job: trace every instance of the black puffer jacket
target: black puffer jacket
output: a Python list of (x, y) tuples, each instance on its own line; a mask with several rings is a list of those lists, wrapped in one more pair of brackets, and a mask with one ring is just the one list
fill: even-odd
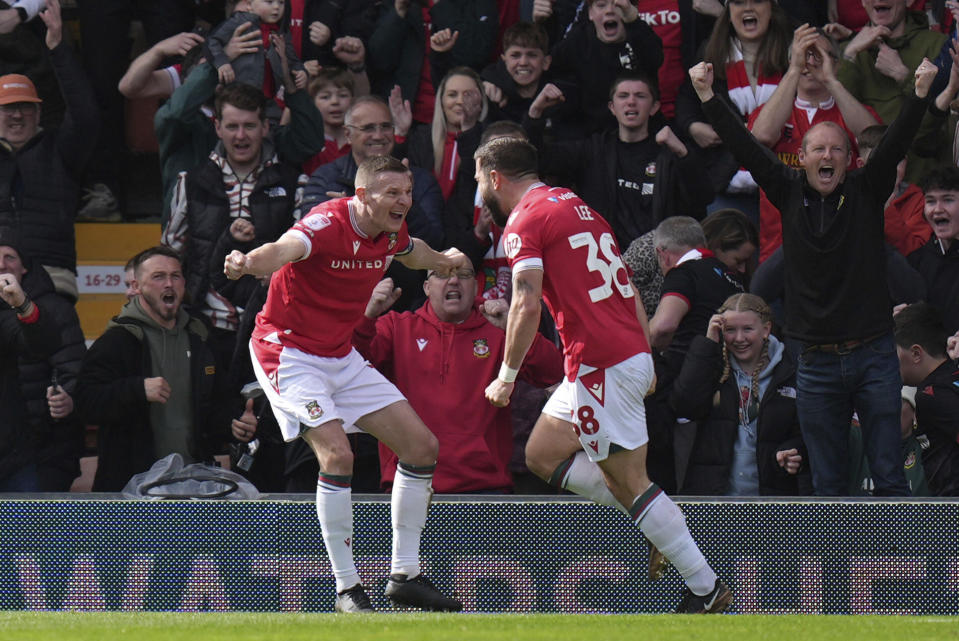
[(74, 307), (54, 290), (54, 284), (43, 268), (27, 259), (24, 263), (28, 270), (23, 278), (22, 287), (31, 299), (52, 317), (59, 333), (59, 347), (46, 358), (39, 359), (24, 355), (19, 358), (20, 378), (31, 428), (36, 436), (40, 483), (43, 491), (69, 491), (70, 482), (79, 475), (79, 459), (83, 450), (83, 425), (76, 410), (69, 416), (55, 420), (50, 416), (46, 393), (55, 372), (58, 384), (76, 400), (77, 379), (86, 349), (84, 336)]
[[(723, 368), (721, 345), (704, 336), (697, 336), (693, 340), (680, 373), (671, 390), (669, 404), (676, 414), (697, 421), (697, 431), (681, 493), (692, 495), (724, 495), (728, 492), (731, 462), (738, 432), (740, 393), (733, 374), (723, 383), (719, 383)], [(801, 436), (796, 406), (795, 364), (784, 351), (782, 359), (775, 367), (759, 405), (756, 453), (761, 495), (802, 495), (811, 493), (811, 482), (807, 466), (803, 464), (798, 475), (790, 475), (776, 462), (776, 451), (795, 448), (799, 450), (804, 462), (808, 459)]]
[(0, 300), (0, 478), (4, 478), (36, 460), (35, 438), (29, 416), (20, 363), (21, 357), (46, 358), (58, 348), (59, 342), (55, 317), (51, 311), (38, 304), (39, 314), (35, 322), (27, 323), (21, 322), (12, 308)]
[[(220, 163), (225, 154), (219, 142), (208, 160), (189, 172), (186, 177), (187, 219), (187, 243), (184, 257), (187, 282), (187, 296), (195, 307), (201, 305), (210, 286), (209, 269), (215, 246), (221, 235), (233, 222)], [(251, 221), (255, 228), (255, 247), (276, 240), (294, 223), (293, 214), (297, 184), (297, 171), (277, 161), (268, 142), (264, 141), (264, 157), (268, 158), (248, 198)]]
[(50, 51), (50, 58), (68, 107), (62, 125), (54, 129), (42, 129), (16, 152), (5, 142), (0, 142), (0, 225), (14, 228), (22, 240), (22, 250), (41, 264), (76, 271), (74, 223), (79, 195), (79, 180), (91, 155), (99, 126), (98, 112), (92, 90), (78, 61), (68, 45), (63, 43)]

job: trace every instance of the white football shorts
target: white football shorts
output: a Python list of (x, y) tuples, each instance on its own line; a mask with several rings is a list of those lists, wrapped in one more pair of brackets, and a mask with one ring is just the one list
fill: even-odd
[(285, 441), (295, 440), (305, 430), (302, 426), (315, 427), (333, 420), (341, 420), (347, 433), (363, 431), (354, 423), (364, 416), (405, 398), (396, 387), (374, 368), (354, 348), (346, 357), (338, 358), (316, 356), (269, 340), (252, 338), (250, 347), (254, 372), (271, 405)]
[(653, 362), (650, 353), (640, 353), (603, 370), (581, 364), (574, 383), (565, 378), (546, 404), (542, 413), (571, 423), (584, 450), (593, 463), (608, 458), (611, 443), (630, 451), (648, 442), (645, 414), (644, 397), (654, 379)]

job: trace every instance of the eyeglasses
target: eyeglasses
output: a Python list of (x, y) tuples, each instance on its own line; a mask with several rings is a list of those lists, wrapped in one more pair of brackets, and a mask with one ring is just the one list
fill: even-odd
[(475, 272), (471, 270), (460, 270), (444, 275), (436, 272), (431, 272), (429, 276), (442, 280), (447, 280), (455, 275), (458, 280), (470, 280), (475, 278), (476, 276)]
[(8, 104), (0, 105), (0, 112), (7, 114), (12, 114), (18, 112), (25, 115), (33, 112), (36, 108), (38, 104), (31, 102), (18, 102)]
[(348, 127), (359, 131), (365, 134), (377, 132), (385, 133), (393, 131), (393, 124), (389, 122), (383, 122), (381, 123), (373, 123), (357, 127), (353, 125), (345, 125)]

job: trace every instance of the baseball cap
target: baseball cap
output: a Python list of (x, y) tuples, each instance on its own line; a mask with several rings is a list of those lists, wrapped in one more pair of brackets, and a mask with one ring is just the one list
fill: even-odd
[(40, 103), (42, 100), (38, 96), (35, 86), (29, 78), (20, 74), (9, 74), (0, 76), (0, 105), (10, 104), (24, 102)]

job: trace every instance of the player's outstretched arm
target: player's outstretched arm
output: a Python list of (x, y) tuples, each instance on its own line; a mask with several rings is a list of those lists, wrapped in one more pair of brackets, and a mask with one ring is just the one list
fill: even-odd
[(236, 280), (244, 275), (263, 276), (268, 276), (288, 263), (304, 258), (307, 252), (307, 248), (302, 240), (296, 235), (287, 232), (276, 241), (265, 244), (245, 254), (237, 250), (232, 251), (225, 259), (224, 272), (230, 280)]
[(430, 248), (428, 244), (420, 239), (411, 237), (413, 244), (413, 250), (407, 254), (395, 256), (397, 260), (410, 269), (420, 269), (435, 270), (444, 273), (461, 269), (472, 269), (472, 264), (466, 256), (456, 248), (449, 249), (444, 252), (438, 252)]
[(485, 395), (492, 405), (502, 407), (508, 405), (518, 371), (535, 338), (540, 321), (543, 272), (539, 269), (528, 269), (513, 273), (513, 292), (507, 322), (504, 358), (499, 374), (486, 388)]

